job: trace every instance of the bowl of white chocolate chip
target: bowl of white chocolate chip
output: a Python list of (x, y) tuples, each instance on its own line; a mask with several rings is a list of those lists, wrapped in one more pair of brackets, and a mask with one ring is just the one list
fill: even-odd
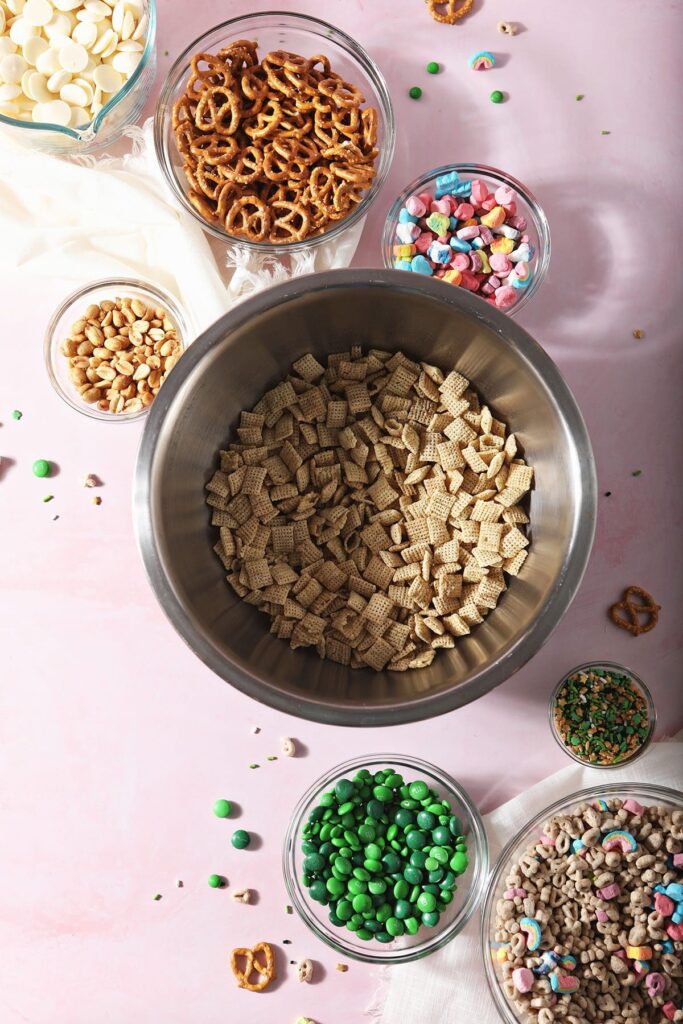
[(125, 127), (135, 122), (149, 94), (154, 78), (156, 63), (156, 0), (0, 0), (0, 126), (22, 143), (47, 152), (83, 154), (113, 143)]
[(647, 784), (617, 783), (569, 794), (541, 812), (506, 845), (491, 876), (482, 916), (482, 949), (490, 991), (505, 1024), (552, 1024), (563, 1021), (579, 1024), (658, 1024), (683, 1020), (683, 795), (675, 790)]

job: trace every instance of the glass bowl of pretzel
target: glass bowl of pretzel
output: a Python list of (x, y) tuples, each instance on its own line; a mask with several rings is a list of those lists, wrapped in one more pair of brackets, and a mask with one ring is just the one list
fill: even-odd
[(386, 83), (372, 59), (353, 39), (320, 19), (296, 14), (273, 12), (232, 18), (195, 40), (173, 64), (162, 89), (155, 117), (155, 148), (165, 178), (177, 201), (214, 237), (265, 255), (293, 254), (338, 237), (362, 221), (381, 186), (391, 162), (395, 134), (393, 112)]

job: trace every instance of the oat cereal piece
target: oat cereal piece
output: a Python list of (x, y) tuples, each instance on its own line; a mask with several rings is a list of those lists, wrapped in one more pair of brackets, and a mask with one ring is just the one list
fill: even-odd
[(251, 410), (241, 413), (236, 442), (219, 453), (219, 467), (206, 486), (212, 524), (220, 530), (215, 550), (237, 595), (271, 617), (271, 633), (296, 647), (314, 647), (319, 655), (343, 665), (401, 672), (428, 666), (439, 649), (449, 649), (493, 611), (506, 588), (506, 578), (518, 574), (528, 554), (526, 497), (533, 483), (533, 472), (518, 455), (515, 439), (480, 401), (464, 375), (413, 362), (403, 354), (373, 349), (366, 355), (357, 347), (330, 355), (325, 366), (307, 354), (292, 365), (290, 376), (270, 389)]

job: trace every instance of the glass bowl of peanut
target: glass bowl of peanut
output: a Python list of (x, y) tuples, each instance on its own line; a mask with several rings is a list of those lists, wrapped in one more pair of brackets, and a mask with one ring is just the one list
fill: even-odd
[(190, 336), (187, 317), (174, 298), (157, 286), (134, 279), (107, 279), (88, 284), (69, 295), (54, 313), (46, 330), (44, 354), (48, 375), (58, 395), (73, 409), (95, 419), (113, 422), (129, 422), (145, 415), (171, 370), (182, 354)]

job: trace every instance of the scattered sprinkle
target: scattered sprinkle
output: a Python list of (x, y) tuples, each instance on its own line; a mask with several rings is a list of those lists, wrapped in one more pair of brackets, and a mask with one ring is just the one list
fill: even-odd
[(184, 883), (182, 880), (178, 879), (175, 883), (176, 887), (182, 888), (183, 886), (184, 888)]
[(270, 762), (275, 761), (278, 759), (277, 756), (273, 755), (268, 755), (266, 759), (266, 760)]
[(53, 521), (55, 521), (59, 519), (60, 518), (59, 515), (55, 515), (53, 518)]
[(612, 492), (610, 491), (606, 491), (605, 493), (604, 491), (604, 496), (607, 497), (611, 496)]
[(638, 469), (639, 470), (632, 471), (631, 475), (634, 477), (637, 477), (641, 475), (642, 474), (642, 470)]
[(251, 728), (251, 733), (253, 734), (257, 734), (261, 731), (260, 727), (256, 725), (252, 725)]
[(12, 411), (11, 415), (13, 419), (18, 421), (22, 418), (23, 414), (20, 410), (16, 409)]
[(297, 961), (293, 960), (291, 960), (289, 961), (290, 965), (296, 965)]
[(341, 963), (337, 963), (336, 966), (336, 970), (342, 972), (347, 972), (348, 970), (348, 965)]
[(499, 104), (503, 102), (505, 97), (503, 92), (499, 90), (493, 90), (490, 95), (490, 100), (495, 104)]
[(584, 98), (584, 94), (577, 94), (575, 98), (577, 102), (578, 101), (582, 101)]
[(410, 88), (408, 94), (411, 99), (417, 100), (421, 98), (422, 94), (422, 88), (415, 86)]
[(101, 505), (102, 501), (102, 499), (100, 496), (96, 495), (97, 496), (93, 496), (92, 501), (93, 504), (97, 505)]
[(293, 913), (293, 909), (291, 905), (285, 905), (285, 913), (290, 915)]
[(43, 497), (42, 502), (47, 503), (53, 500), (55, 496), (50, 494)]
[(291, 940), (287, 939), (283, 939), (282, 942), (284, 945), (292, 944)]
[(156, 893), (153, 897), (153, 901), (158, 901), (162, 899), (162, 895), (160, 893)]
[(611, 134), (611, 131), (605, 130), (601, 130), (601, 135), (606, 136)]
[(638, 340), (642, 339), (645, 335), (644, 336), (644, 331), (641, 329), (634, 329), (632, 333), (634, 338)]
[(431, 61), (427, 64), (426, 69), (428, 73), (433, 75), (439, 73), (440, 69), (439, 63), (435, 61)]
[(98, 481), (97, 477), (93, 474), (87, 474), (83, 479), (83, 486), (87, 488), (91, 488), (98, 485)]
[(247, 766), (251, 769), (255, 769), (259, 768), (259, 765), (256, 763), (252, 763)]
[(164, 56), (167, 57), (169, 55), (169, 51), (167, 50), (164, 51)]

